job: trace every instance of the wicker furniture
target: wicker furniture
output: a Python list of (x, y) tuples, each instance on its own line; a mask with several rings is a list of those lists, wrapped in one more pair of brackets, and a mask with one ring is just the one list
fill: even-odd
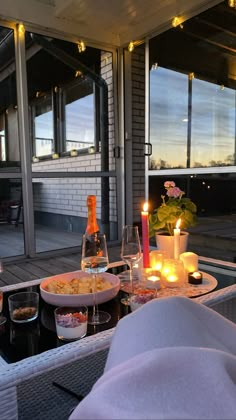
[[(19, 418), (24, 420), (33, 418), (42, 420), (50, 418), (60, 420), (69, 418), (69, 411), (79, 402), (73, 397), (71, 397), (52, 385), (52, 381), (56, 380), (79, 394), (86, 395), (89, 391), (94, 383), (102, 373), (106, 358), (107, 353), (114, 330), (114, 328), (109, 330), (83, 339), (28, 358), (16, 363), (8, 364), (0, 357), (0, 419), (6, 420)], [(231, 321), (236, 322), (236, 284), (208, 294), (195, 300), (200, 303), (208, 306), (220, 313)], [(14, 286), (8, 286), (5, 290), (14, 289)], [(37, 283), (37, 281), (29, 282), (31, 285)], [(21, 287), (26, 287), (25, 282)]]

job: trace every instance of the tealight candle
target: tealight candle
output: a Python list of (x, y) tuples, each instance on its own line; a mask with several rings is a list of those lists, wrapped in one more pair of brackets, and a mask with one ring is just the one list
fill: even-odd
[(196, 271), (192, 273), (189, 273), (188, 276), (188, 280), (190, 284), (197, 285), (202, 284), (202, 273), (197, 271)]
[(198, 255), (192, 252), (185, 252), (180, 255), (180, 260), (183, 262), (185, 270), (190, 273), (197, 271), (198, 271)]
[(160, 289), (161, 285), (161, 281), (160, 277), (156, 275), (154, 273), (148, 277), (146, 283), (146, 287), (149, 289), (156, 289), (156, 290)]

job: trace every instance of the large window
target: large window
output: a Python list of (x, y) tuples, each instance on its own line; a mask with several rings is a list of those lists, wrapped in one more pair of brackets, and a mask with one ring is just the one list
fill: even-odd
[(203, 256), (235, 261), (236, 249), (234, 228), (235, 224), (236, 202), (236, 99), (235, 10), (229, 7), (227, 1), (222, 3), (186, 21), (180, 26), (171, 29), (150, 40), (149, 46), (150, 58), (149, 66), (150, 72), (150, 141), (152, 145), (152, 154), (149, 158), (149, 202), (151, 211), (161, 204), (161, 195), (165, 193), (164, 182), (173, 180), (197, 206), (198, 225), (190, 229), (189, 250)]
[[(86, 51), (80, 55), (76, 44), (55, 40), (49, 41), (41, 36), (28, 34), (26, 38), (26, 46), (29, 51), (37, 46), (38, 50), (27, 62), (27, 71), (31, 126), (32, 152), (34, 159), (49, 158), (54, 155), (65, 156), (72, 150), (89, 152), (92, 146), (94, 150), (98, 150), (100, 140), (99, 135), (100, 125), (104, 120), (100, 110), (100, 100), (101, 90), (96, 86), (96, 82), (101, 80), (101, 54), (99, 50), (87, 47)], [(38, 48), (39, 44), (43, 48)]]
[(225, 2), (183, 23), (181, 27), (174, 28), (150, 40), (150, 140), (153, 152), (149, 162), (149, 170), (226, 167), (235, 165), (236, 129), (236, 82), (236, 62), (235, 49), (231, 47), (235, 44), (235, 12)]

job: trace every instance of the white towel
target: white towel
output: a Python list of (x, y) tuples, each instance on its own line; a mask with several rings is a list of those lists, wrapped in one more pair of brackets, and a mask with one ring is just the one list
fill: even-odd
[(88, 396), (80, 403), (72, 414), (69, 420), (86, 419), (203, 419), (216, 420), (236, 419), (236, 325), (226, 319), (214, 311), (189, 299), (181, 297), (173, 297), (150, 301), (138, 310), (119, 321), (114, 335), (109, 353), (104, 375), (99, 379)]

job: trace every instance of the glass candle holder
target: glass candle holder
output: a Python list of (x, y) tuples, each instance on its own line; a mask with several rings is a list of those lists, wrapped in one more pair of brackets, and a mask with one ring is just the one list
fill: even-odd
[(161, 272), (161, 282), (162, 286), (167, 287), (174, 288), (183, 286), (184, 283), (186, 283), (186, 275), (183, 263), (181, 260), (169, 259), (164, 259), (163, 264)]
[(152, 269), (160, 272), (161, 271), (164, 259), (168, 258), (167, 257), (167, 255), (164, 251), (154, 250), (150, 252), (150, 265)]

